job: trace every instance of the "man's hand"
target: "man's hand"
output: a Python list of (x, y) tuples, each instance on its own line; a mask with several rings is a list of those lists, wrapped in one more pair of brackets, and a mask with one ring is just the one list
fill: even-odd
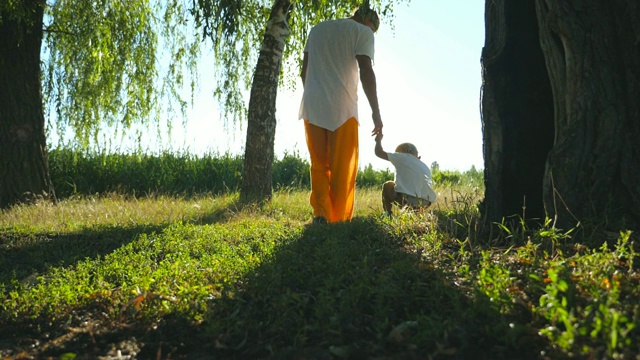
[(375, 142), (376, 144), (381, 143), (382, 137), (383, 139), (383, 135), (384, 134), (380, 133), (375, 136)]
[(374, 124), (374, 128), (372, 132), (372, 136), (382, 135), (382, 131), (383, 125), (379, 111), (375, 111), (372, 115), (372, 117)]

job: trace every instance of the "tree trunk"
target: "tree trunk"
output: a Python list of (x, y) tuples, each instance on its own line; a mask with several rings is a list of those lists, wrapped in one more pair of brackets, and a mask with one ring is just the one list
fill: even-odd
[(240, 199), (241, 203), (263, 202), (268, 201), (272, 195), (272, 169), (274, 157), (274, 146), (276, 123), (276, 98), (285, 44), (285, 40), (290, 33), (288, 21), (291, 5), (289, 0), (276, 0), (271, 12), (254, 74), (250, 97), (248, 116), (247, 135), (245, 148), (244, 163)]
[(531, 1), (487, 1), (485, 13), (486, 38), (482, 56), (483, 84), (482, 109), (485, 169), (485, 197), (483, 209), (487, 218), (492, 222), (500, 222), (507, 217), (522, 218), (533, 221), (543, 221), (545, 217), (542, 192), (542, 183), (547, 155), (553, 144), (553, 114), (551, 89), (538, 36), (538, 27), (535, 14), (535, 4)]
[(53, 187), (49, 176), (41, 86), (40, 51), (41, 53), (44, 0), (25, 0), (24, 10), (19, 16), (14, 13), (2, 13), (0, 25), (0, 208), (7, 208), (14, 204), (39, 198), (54, 198)]
[(604, 227), (613, 230), (628, 228), (640, 230), (640, 152), (637, 145), (640, 138), (640, 7), (638, 0), (601, 0), (579, 1), (573, 4), (567, 1), (538, 1), (536, 7), (540, 25), (541, 45), (545, 56), (554, 95), (555, 144), (549, 155), (544, 181), (545, 204), (550, 214), (557, 215), (564, 227), (589, 219), (601, 222)]
[[(640, 150), (635, 146), (640, 136), (640, 6), (636, 0), (548, 0), (524, 1), (486, 0), (486, 40), (482, 55), (483, 75), (483, 122), (486, 192), (482, 210), (488, 221), (497, 222), (511, 215), (524, 215), (528, 218), (549, 216), (559, 228), (567, 230), (581, 224), (589, 224), (605, 230), (640, 229)], [(526, 213), (521, 211), (522, 204), (526, 204)]]

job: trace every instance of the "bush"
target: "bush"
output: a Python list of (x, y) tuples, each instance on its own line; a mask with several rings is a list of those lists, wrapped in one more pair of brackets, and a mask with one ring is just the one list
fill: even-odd
[(464, 172), (447, 170), (441, 170), (437, 167), (432, 170), (432, 181), (439, 186), (448, 187), (454, 187), (464, 185), (476, 188), (483, 188), (483, 172), (476, 169), (473, 165), (470, 170)]
[(373, 170), (371, 163), (364, 168), (364, 170), (360, 170), (357, 176), (356, 183), (357, 186), (362, 188), (377, 187), (381, 186), (386, 181), (394, 179), (394, 175), (389, 169), (381, 170)]
[(281, 160), (275, 159), (273, 166), (273, 174), (272, 176), (274, 188), (278, 189), (283, 188), (297, 188), (310, 189), (310, 177), (309, 173), (310, 169), (310, 165), (308, 161), (301, 158), (297, 152), (293, 154), (285, 153)]
[[(191, 195), (201, 193), (221, 194), (237, 191), (242, 177), (243, 157), (227, 153), (223, 155), (213, 154), (197, 156), (186, 153), (175, 153), (165, 152), (158, 154), (135, 153), (123, 154), (85, 151), (71, 148), (56, 148), (49, 151), (50, 175), (58, 197), (63, 198), (78, 194), (89, 195), (99, 193), (117, 192), (124, 194), (172, 194)], [(285, 153), (282, 159), (274, 159), (272, 179), (274, 189), (290, 188), (297, 189), (310, 189), (310, 163), (296, 152), (292, 154)], [(479, 189), (482, 185), (482, 173), (473, 168), (465, 173), (444, 170), (440, 171), (438, 166), (433, 173), (434, 183), (438, 185), (457, 185), (461, 183), (470, 184)], [(364, 169), (359, 171), (356, 180), (356, 186), (362, 188), (380, 187), (385, 181), (394, 179), (394, 173), (388, 169), (375, 171), (370, 163)]]
[(185, 154), (163, 153), (159, 155), (145, 154), (120, 154), (94, 153), (69, 149), (53, 149), (49, 154), (50, 174), (58, 197), (66, 197), (76, 194), (90, 194), (111, 192), (115, 191), (127, 194), (144, 194), (155, 193), (166, 194), (219, 193), (237, 190), (242, 171), (242, 157), (228, 154), (221, 156), (206, 155), (201, 157)]

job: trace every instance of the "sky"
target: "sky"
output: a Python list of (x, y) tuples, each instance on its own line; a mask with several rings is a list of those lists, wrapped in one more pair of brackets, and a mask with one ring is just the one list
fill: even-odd
[[(441, 1), (437, 0), (413, 0), (408, 4), (396, 5), (392, 26), (382, 18), (380, 28), (376, 34), (374, 69), (377, 79), (378, 98), (384, 127), (382, 145), (386, 151), (393, 151), (399, 143), (413, 142), (426, 165), (438, 162), (440, 169), (466, 171), (474, 166), (478, 169), (484, 168), (482, 153), (482, 130), (480, 116), (480, 98), (481, 76), (480, 56), (484, 41), (484, 0)], [(159, 147), (173, 151), (186, 151), (193, 154), (218, 153), (244, 154), (246, 124), (225, 126), (212, 96), (214, 81), (206, 80), (211, 63), (201, 62), (203, 71), (200, 75), (200, 88), (192, 108), (187, 111), (188, 122), (184, 128), (180, 122), (174, 125), (170, 136), (161, 140), (149, 140), (149, 148)], [(277, 158), (281, 158), (286, 152), (308, 159), (303, 122), (297, 118), (302, 92), (302, 85), (299, 79), (295, 90), (280, 89), (277, 98), (275, 152)], [(370, 165), (375, 169), (392, 169), (392, 164), (374, 156), (374, 141), (370, 134), (373, 128), (368, 101), (360, 88), (359, 107), (360, 168)], [(298, 68), (287, 71), (300, 72)]]

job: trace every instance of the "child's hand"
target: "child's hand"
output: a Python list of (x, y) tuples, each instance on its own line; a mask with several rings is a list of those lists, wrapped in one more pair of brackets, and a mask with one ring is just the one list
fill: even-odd
[(378, 143), (382, 140), (383, 136), (383, 134), (382, 133), (378, 133), (375, 138), (375, 142)]

